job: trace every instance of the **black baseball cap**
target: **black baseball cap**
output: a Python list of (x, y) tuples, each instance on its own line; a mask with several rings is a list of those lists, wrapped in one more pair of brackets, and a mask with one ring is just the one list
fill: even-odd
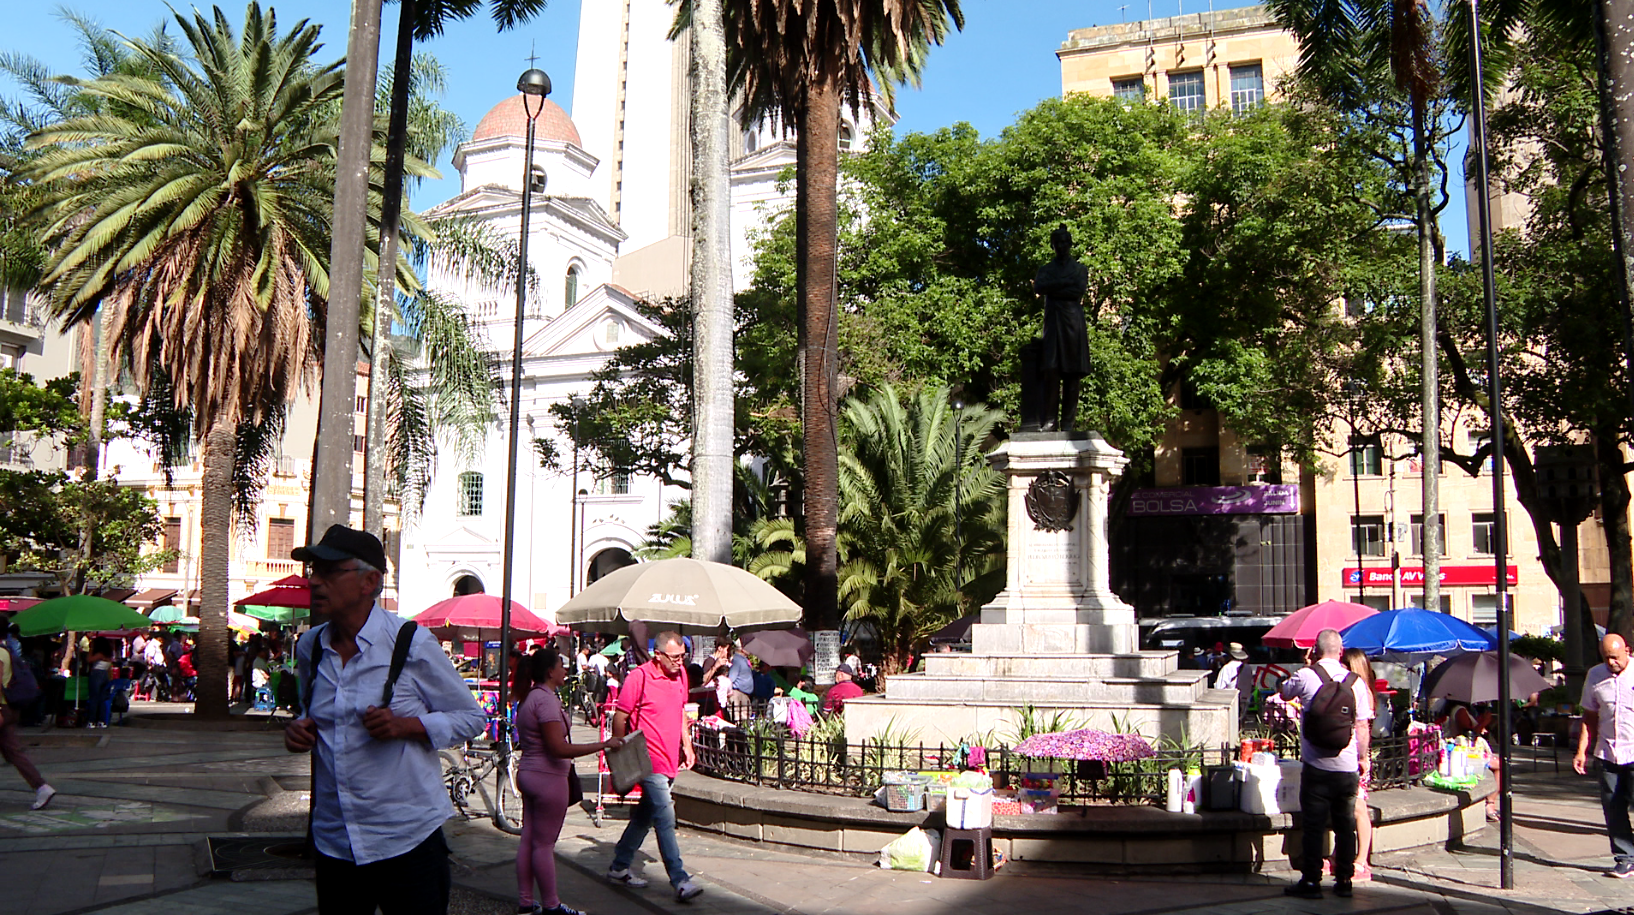
[(835, 667), (835, 673), (843, 673), (849, 676), (855, 677), (856, 673), (849, 664), (841, 663)]
[(330, 563), (353, 559), (357, 559), (383, 572), (386, 568), (385, 553), (380, 540), (370, 533), (335, 524), (330, 527), (319, 542), (296, 548), (291, 553), (292, 559), (310, 563)]

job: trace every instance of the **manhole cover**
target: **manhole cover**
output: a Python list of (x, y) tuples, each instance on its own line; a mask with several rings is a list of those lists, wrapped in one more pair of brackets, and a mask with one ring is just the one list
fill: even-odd
[(258, 837), (211, 837), (207, 839), (213, 873), (228, 873), (239, 870), (286, 868), (301, 866), (301, 857), (306, 841), (304, 836), (262, 836)]

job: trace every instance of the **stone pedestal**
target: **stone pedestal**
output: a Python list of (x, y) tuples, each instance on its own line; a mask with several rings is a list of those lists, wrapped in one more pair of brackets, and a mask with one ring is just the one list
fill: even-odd
[(1154, 740), (1164, 735), (1210, 746), (1237, 739), (1237, 691), (1209, 690), (1206, 671), (1179, 670), (1174, 652), (1140, 652), (1134, 610), (1111, 591), (1108, 572), (1107, 507), (1111, 484), (1128, 463), (1124, 455), (1096, 433), (1017, 433), (989, 457), (1008, 480), (1007, 587), (981, 610), (980, 622), (972, 627), (972, 653), (928, 654), (924, 673), (890, 677), (884, 694), (846, 702), (847, 740), (857, 744), (887, 728), (914, 731), (923, 743), (954, 743), (973, 736), (1011, 731), (1023, 707), (1030, 706), (1047, 715), (1062, 710), (1089, 727), (1110, 730), (1125, 725)]
[(1134, 610), (1109, 589), (1107, 507), (1111, 484), (1127, 464), (1127, 458), (1095, 432), (1081, 433), (1018, 433), (990, 456), (990, 462), (1008, 478), (1008, 562), (1006, 588), (981, 610), (981, 622), (972, 627), (973, 650), (976, 655), (1050, 655), (1134, 652), (1139, 644)]

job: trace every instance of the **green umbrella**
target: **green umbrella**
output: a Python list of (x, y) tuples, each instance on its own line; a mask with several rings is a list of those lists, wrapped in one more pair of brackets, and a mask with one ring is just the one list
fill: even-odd
[(615, 641), (603, 649), (599, 653), (604, 656), (615, 657), (621, 656), (626, 653), (622, 641)]
[(309, 608), (303, 607), (271, 606), (244, 604), (237, 607), (238, 612), (264, 620), (281, 623), (288, 623), (308, 618), (310, 614)]
[(171, 623), (179, 621), (188, 616), (185, 606), (166, 605), (152, 608), (147, 618), (151, 623)]
[(75, 595), (44, 601), (15, 615), (12, 619), (24, 637), (72, 631), (90, 632), (148, 628), (151, 624), (149, 619), (126, 605), (102, 598), (86, 595)]

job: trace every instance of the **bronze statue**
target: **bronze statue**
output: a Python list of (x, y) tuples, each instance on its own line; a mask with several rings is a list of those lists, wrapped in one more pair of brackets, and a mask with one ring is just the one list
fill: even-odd
[(1087, 267), (1071, 255), (1072, 238), (1066, 225), (1060, 225), (1051, 234), (1051, 244), (1056, 256), (1038, 269), (1033, 290), (1043, 297), (1043, 323), (1041, 339), (1027, 349), (1037, 354), (1036, 361), (1024, 350), (1022, 362), (1026, 375), (1036, 371), (1038, 389), (1031, 399), (1024, 390), (1023, 428), (1031, 427), (1043, 431), (1073, 431), (1080, 395), (1080, 380), (1090, 372), (1086, 321), (1082, 300), (1088, 289)]

